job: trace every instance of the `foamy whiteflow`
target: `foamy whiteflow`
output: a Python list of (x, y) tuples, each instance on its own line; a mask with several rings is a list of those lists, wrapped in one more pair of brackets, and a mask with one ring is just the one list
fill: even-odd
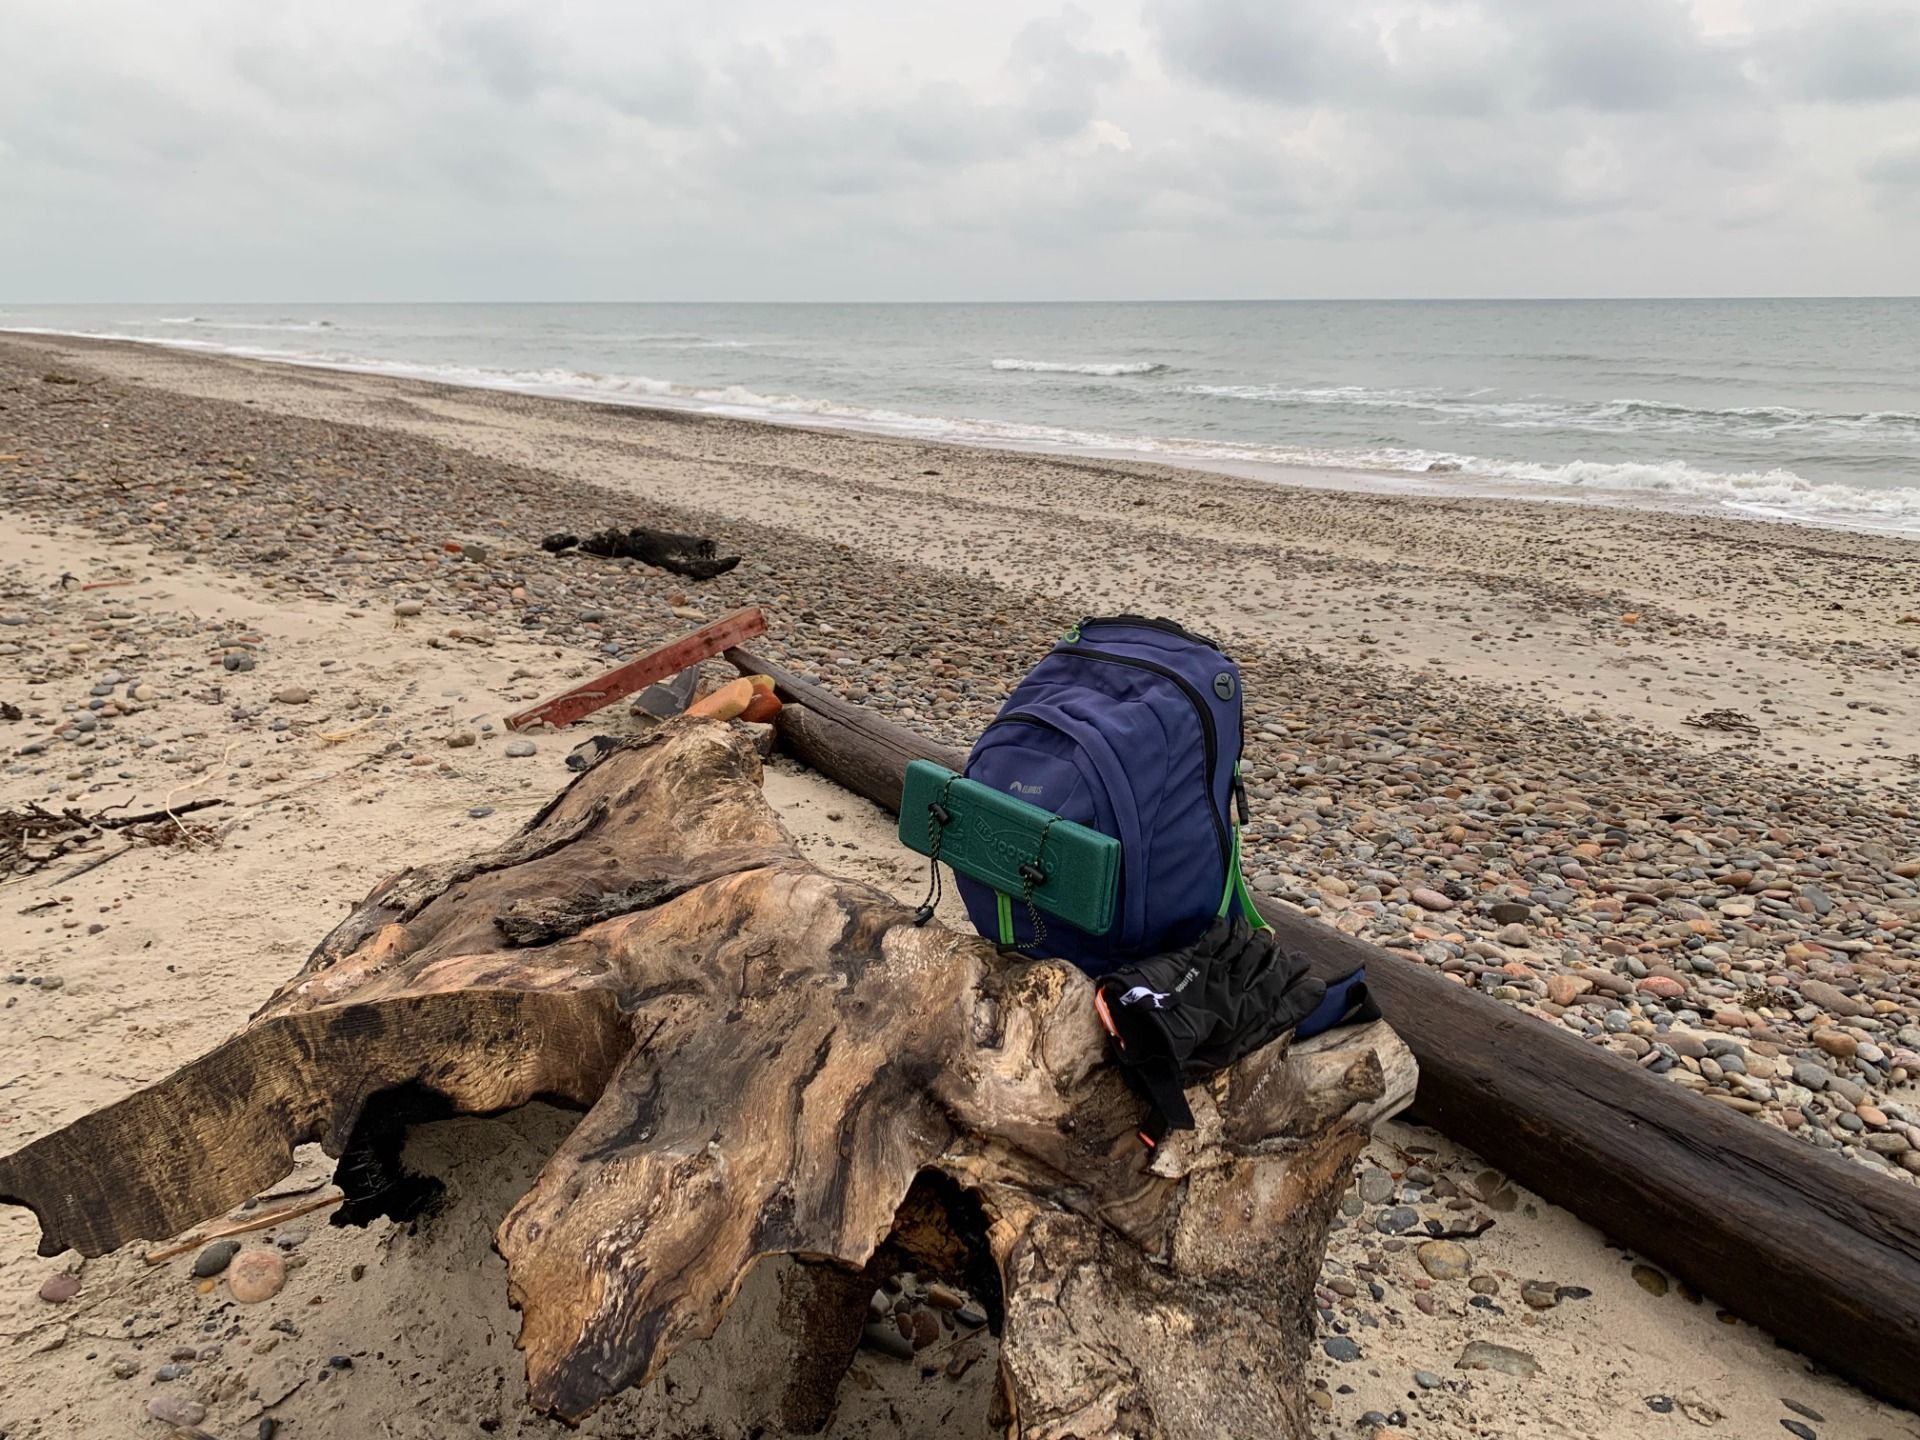
[[(14, 327), (23, 333), (77, 334), (294, 364), (568, 398), (690, 410), (745, 419), (811, 424), (977, 445), (1136, 457), (1183, 465), (1227, 464), (1286, 480), (1284, 472), (1317, 472), (1329, 484), (1359, 473), (1429, 489), (1514, 495), (1533, 490), (1567, 498), (1699, 508), (1721, 506), (1754, 515), (1870, 530), (1920, 534), (1920, 487), (1874, 488), (1808, 480), (1787, 468), (1722, 473), (1680, 461), (1539, 463), (1407, 447), (1349, 449), (1284, 446), (1186, 437), (1146, 436), (985, 418), (929, 416), (797, 395), (767, 395), (739, 385), (695, 386), (642, 375), (607, 375), (561, 368), (518, 370), (401, 361), (340, 352), (260, 348), (193, 339)], [(1142, 373), (1115, 369), (1123, 362), (1075, 367), (1053, 362), (996, 360), (993, 367), (1101, 375)], [(1902, 412), (1885, 412), (1889, 424), (1913, 420)], [(1216, 387), (1235, 391), (1272, 387)]]
[(1294, 387), (1287, 386), (1190, 384), (1180, 387), (1183, 394), (1221, 400), (1255, 402), (1279, 407), (1306, 406), (1403, 411), (1501, 429), (1567, 429), (1620, 433), (1719, 434), (1754, 439), (1769, 439), (1824, 430), (1920, 440), (1920, 414), (1903, 411), (1823, 412), (1784, 406), (1709, 407), (1633, 398), (1586, 401), (1551, 399), (1483, 399), (1476, 393), (1454, 395), (1432, 390), (1379, 390), (1356, 386)]
[(992, 360), (990, 367), (996, 371), (1078, 375), (1096, 377), (1115, 377), (1149, 375), (1166, 371), (1170, 367), (1158, 362), (1103, 362), (1071, 363), (1008, 358)]

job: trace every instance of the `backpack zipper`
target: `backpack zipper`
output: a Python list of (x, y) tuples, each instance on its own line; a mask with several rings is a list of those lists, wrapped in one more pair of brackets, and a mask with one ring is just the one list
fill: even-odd
[(1232, 868), (1231, 848), (1226, 826), (1212, 797), (1212, 776), (1217, 763), (1218, 743), (1215, 722), (1210, 710), (1197, 689), (1176, 671), (1151, 661), (1115, 655), (1080, 645), (1057, 646), (1055, 652), (1143, 670), (1156, 674), (1176, 684), (1188, 699), (1200, 719), (1204, 746), (1205, 768), (1204, 787), (1223, 867)]
[(1109, 625), (1144, 628), (1161, 632), (1199, 643), (1218, 652), (1224, 653), (1218, 643), (1169, 619), (1129, 614), (1084, 618), (1068, 633), (1067, 642), (1077, 642), (1083, 630), (1090, 626)]

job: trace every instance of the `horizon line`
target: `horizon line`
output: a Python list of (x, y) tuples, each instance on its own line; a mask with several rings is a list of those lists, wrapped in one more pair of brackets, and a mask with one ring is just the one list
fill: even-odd
[(285, 297), (265, 300), (175, 299), (0, 300), (0, 314), (6, 307), (307, 305), (328, 306), (420, 305), (425, 306), (488, 305), (551, 306), (619, 305), (772, 305), (795, 306), (862, 305), (1124, 305), (1328, 304), (1608, 303), (1641, 303), (1868, 300), (1917, 300), (1920, 292), (1804, 294), (1488, 295), (1443, 296), (1421, 295), (1138, 297), (1058, 298), (765, 299), (709, 298), (669, 299), (620, 298), (514, 299), (330, 299)]

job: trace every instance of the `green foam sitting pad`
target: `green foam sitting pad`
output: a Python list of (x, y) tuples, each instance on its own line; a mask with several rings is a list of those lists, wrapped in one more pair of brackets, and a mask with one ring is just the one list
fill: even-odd
[[(964, 777), (929, 761), (915, 760), (908, 765), (900, 810), (899, 836), (903, 844), (923, 855), (933, 855), (934, 830), (939, 831), (938, 861), (1021, 902), (1030, 883), (1022, 867), (1036, 866), (1040, 876), (1031, 886), (1032, 905), (1089, 934), (1105, 934), (1113, 924), (1122, 849), (1117, 839)], [(939, 805), (949, 817), (945, 824), (930, 825), (930, 810)]]

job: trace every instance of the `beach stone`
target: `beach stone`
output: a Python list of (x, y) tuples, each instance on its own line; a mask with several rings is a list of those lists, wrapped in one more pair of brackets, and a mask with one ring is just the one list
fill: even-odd
[(1832, 1080), (1831, 1073), (1823, 1067), (1810, 1061), (1802, 1061), (1794, 1064), (1792, 1068), (1792, 1076), (1795, 1083), (1809, 1090), (1817, 1092), (1827, 1089)]
[(227, 1273), (229, 1291), (235, 1301), (244, 1304), (260, 1303), (279, 1293), (285, 1284), (286, 1268), (284, 1259), (276, 1250), (265, 1248), (249, 1248), (241, 1251), (232, 1258)]
[(966, 1303), (965, 1297), (959, 1292), (939, 1282), (929, 1282), (924, 1290), (927, 1303), (940, 1310), (957, 1311)]
[(1817, 1432), (1803, 1422), (1783, 1419), (1779, 1422), (1784, 1429), (1801, 1440), (1818, 1440)]
[(1533, 911), (1531, 906), (1519, 902), (1506, 901), (1493, 904), (1489, 910), (1490, 917), (1497, 923), (1503, 925), (1525, 925), (1532, 917)]
[(954, 1313), (955, 1322), (970, 1329), (977, 1329), (987, 1324), (988, 1315), (984, 1308), (976, 1302), (968, 1302), (957, 1309)]
[(1473, 1276), (1469, 1281), (1469, 1288), (1476, 1294), (1486, 1296), (1499, 1294), (1500, 1282), (1495, 1276), (1481, 1274)]
[(394, 607), (394, 615), (402, 617), (412, 617), (421, 615), (424, 610), (424, 603), (417, 599), (407, 599), (396, 603)]
[(1438, 912), (1448, 911), (1454, 908), (1455, 902), (1447, 896), (1435, 890), (1423, 887), (1416, 887), (1410, 891), (1410, 897), (1415, 904), (1426, 910)]
[(529, 757), (537, 753), (537, 747), (533, 741), (522, 738), (509, 741), (505, 747), (504, 754), (510, 758), (522, 758)]
[(1847, 994), (1829, 983), (1815, 979), (1799, 981), (1797, 986), (1803, 999), (1829, 1013), (1846, 1017), (1860, 1017), (1873, 1015), (1873, 1006)]
[(1830, 1056), (1842, 1059), (1854, 1058), (1859, 1046), (1857, 1039), (1851, 1033), (1832, 1027), (1812, 1031), (1809, 1037), (1812, 1044)]
[(242, 673), (254, 670), (256, 662), (251, 652), (244, 650), (230, 650), (223, 655), (222, 660), (223, 668), (230, 672)]
[(896, 1324), (890, 1319), (883, 1322), (867, 1323), (862, 1330), (862, 1343), (872, 1349), (901, 1360), (911, 1360), (914, 1352), (912, 1344), (899, 1330)]
[(1467, 1277), (1472, 1269), (1472, 1256), (1465, 1246), (1453, 1241), (1443, 1240), (1432, 1240), (1419, 1245), (1415, 1257), (1428, 1275), (1437, 1280), (1455, 1280)]
[(1392, 1196), (1394, 1188), (1391, 1176), (1384, 1170), (1377, 1167), (1369, 1167), (1361, 1172), (1358, 1183), (1359, 1196), (1364, 1202), (1372, 1204), (1384, 1203)]
[(1656, 1297), (1662, 1297), (1667, 1293), (1669, 1285), (1668, 1277), (1661, 1271), (1647, 1264), (1634, 1264), (1631, 1272), (1633, 1280), (1646, 1292)]
[(304, 705), (311, 702), (312, 696), (307, 688), (296, 686), (287, 686), (277, 691), (274, 696), (276, 703), (288, 705)]
[(206, 1417), (207, 1411), (204, 1405), (185, 1396), (169, 1393), (156, 1396), (148, 1402), (147, 1411), (150, 1416), (171, 1426), (189, 1428), (198, 1427)]
[(912, 1331), (911, 1344), (915, 1351), (924, 1349), (940, 1338), (941, 1326), (937, 1316), (931, 1309), (917, 1308), (911, 1314), (909, 1322)]
[(1329, 1358), (1342, 1363), (1350, 1363), (1362, 1359), (1362, 1352), (1357, 1342), (1346, 1336), (1335, 1335), (1326, 1338), (1322, 1343), (1322, 1349)]
[(1663, 1041), (1678, 1055), (1697, 1060), (1706, 1060), (1709, 1054), (1706, 1038), (1698, 1033), (1675, 1026), (1666, 1033)]
[(1640, 992), (1654, 995), (1666, 999), (1677, 999), (1685, 995), (1685, 987), (1678, 981), (1668, 976), (1652, 975), (1638, 981), (1634, 988)]
[(1532, 942), (1532, 935), (1525, 925), (1517, 923), (1503, 925), (1496, 934), (1496, 939), (1500, 944), (1512, 947), (1524, 947)]
[(1415, 1370), (1413, 1375), (1416, 1385), (1423, 1389), (1432, 1389), (1440, 1387), (1443, 1383), (1442, 1377), (1430, 1371), (1424, 1370)]
[(42, 1301), (55, 1304), (65, 1303), (77, 1295), (81, 1287), (79, 1275), (71, 1272), (62, 1272), (48, 1278), (39, 1288), (38, 1295)]
[(214, 1240), (200, 1251), (193, 1264), (191, 1274), (197, 1278), (207, 1278), (217, 1276), (224, 1272), (241, 1247), (237, 1240)]
[(448, 748), (467, 748), (477, 744), (478, 737), (476, 733), (470, 730), (460, 730), (449, 733), (445, 738), (445, 743)]
[(1523, 1302), (1530, 1308), (1536, 1310), (1544, 1310), (1553, 1308), (1559, 1304), (1561, 1298), (1558, 1285), (1548, 1281), (1534, 1280), (1522, 1283), (1520, 1292)]
[(1401, 1206), (1383, 1212), (1375, 1219), (1375, 1228), (1382, 1233), (1390, 1235), (1399, 1235), (1415, 1227), (1419, 1222), (1418, 1213), (1409, 1207)]
[(1494, 1371), (1524, 1378), (1530, 1378), (1540, 1373), (1540, 1367), (1536, 1359), (1526, 1352), (1486, 1341), (1474, 1341), (1465, 1346), (1456, 1364), (1457, 1369)]

